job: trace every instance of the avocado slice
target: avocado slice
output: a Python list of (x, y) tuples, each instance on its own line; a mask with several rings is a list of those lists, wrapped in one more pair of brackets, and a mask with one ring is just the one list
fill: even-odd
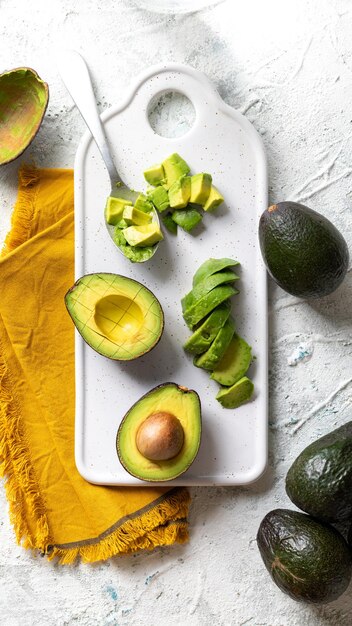
[(240, 278), (231, 270), (226, 272), (219, 272), (212, 275), (206, 278), (202, 281), (197, 284), (181, 301), (182, 309), (183, 312), (190, 307), (197, 301), (217, 286), (226, 283), (230, 283), (235, 281)]
[(146, 195), (140, 192), (134, 204), (135, 208), (146, 213), (152, 212), (153, 206), (152, 202), (148, 199)]
[(205, 320), (189, 338), (183, 346), (186, 351), (196, 355), (204, 353), (208, 349), (218, 333), (220, 328), (222, 328), (229, 317), (231, 308), (228, 302), (227, 302), (213, 310)]
[(228, 285), (216, 287), (191, 306), (190, 308), (184, 311), (183, 316), (188, 326), (192, 328), (205, 317), (214, 309), (223, 302), (237, 293), (237, 290)]
[(232, 386), (245, 375), (252, 361), (251, 346), (242, 338), (239, 335), (235, 334), (232, 339), (227, 350), (212, 372), (211, 378), (215, 380), (220, 384), (226, 386)]
[(169, 213), (165, 213), (167, 214), (162, 214), (161, 218), (163, 223), (168, 230), (170, 232), (173, 234), (177, 234), (177, 226), (176, 222), (172, 219), (172, 215)]
[(301, 452), (289, 469), (286, 478), (286, 492), (292, 502), (302, 510), (319, 519), (326, 522), (338, 522), (352, 518), (352, 420), (313, 442)]
[(158, 342), (163, 331), (164, 322), (163, 313), (159, 302), (151, 291), (135, 280), (119, 275), (107, 273), (87, 274), (77, 280), (65, 296), (65, 303), (68, 311), (77, 329), (87, 344), (97, 352), (114, 360), (132, 360), (150, 351)]
[[(121, 464), (130, 474), (144, 481), (166, 481), (174, 479), (186, 471), (195, 459), (199, 448), (201, 436), (201, 408), (199, 396), (196, 392), (173, 383), (165, 383), (151, 390), (136, 402), (127, 413), (120, 424), (117, 435), (117, 451)], [(179, 421), (183, 431), (183, 445), (177, 455), (166, 460), (153, 460), (144, 456), (137, 445), (139, 431), (141, 427), (149, 417), (159, 413), (171, 415)]]
[(169, 201), (169, 197), (168, 193), (165, 188), (161, 186), (162, 187), (156, 187), (155, 189), (151, 189), (147, 192), (150, 200), (152, 201), (158, 212), (162, 212), (169, 208), (170, 204)]
[(295, 600), (318, 604), (330, 602), (337, 599), (347, 588), (351, 579), (351, 558), (347, 544), (339, 532), (333, 528), (299, 512), (282, 509), (276, 509), (268, 513), (261, 522), (257, 535), (257, 543), (261, 556), (268, 571), (273, 580), (281, 590)]
[(189, 208), (187, 209), (182, 209), (174, 210), (172, 214), (172, 218), (174, 222), (187, 232), (190, 232), (202, 219), (202, 215), (194, 208)]
[(213, 370), (226, 351), (230, 343), (235, 331), (235, 326), (231, 316), (219, 331), (208, 349), (205, 353), (195, 357), (193, 362), (195, 366), (208, 370)]
[(130, 246), (141, 247), (148, 246), (152, 246), (163, 239), (163, 236), (159, 227), (157, 223), (148, 224), (139, 226), (130, 226), (122, 231), (123, 234), (127, 242)]
[(124, 199), (115, 197), (109, 196), (106, 203), (105, 210), (105, 218), (108, 224), (112, 225), (116, 225), (123, 216), (123, 212), (126, 206), (132, 206), (132, 202)]
[(341, 283), (347, 272), (349, 260), (349, 252), (345, 239), (332, 223), (322, 215), (303, 205), (293, 202), (281, 202), (268, 208), (261, 216), (259, 226), (259, 241), (264, 262), (270, 275), (279, 286), (290, 294), (303, 298), (317, 298), (327, 295), (335, 290)]
[(219, 259), (210, 258), (201, 265), (198, 269), (194, 275), (193, 280), (193, 286), (194, 288), (197, 284), (213, 274), (221, 271), (227, 268), (232, 267), (239, 265), (239, 262), (235, 260), (227, 258), (223, 258)]
[(165, 181), (165, 175), (164, 168), (162, 164), (156, 164), (144, 171), (144, 178), (149, 184), (153, 186), (157, 186), (162, 185)]
[(166, 181), (164, 185), (166, 189), (169, 189), (173, 183), (175, 181), (180, 178), (180, 177), (189, 173), (190, 169), (188, 165), (180, 155), (175, 152), (168, 157), (164, 160), (162, 164), (164, 169)]
[[(126, 225), (144, 225), (150, 223), (152, 220), (152, 216), (149, 214), (141, 211), (132, 206), (125, 206), (123, 213), (123, 219), (126, 223)], [(120, 224), (119, 225), (121, 228)]]
[(193, 203), (199, 204), (202, 206), (204, 206), (209, 196), (212, 184), (212, 178), (210, 174), (206, 173), (199, 173), (191, 176), (191, 189), (190, 202)]
[(206, 201), (203, 207), (205, 212), (206, 211), (211, 211), (215, 209), (217, 207), (224, 202), (224, 198), (223, 197), (217, 189), (217, 188), (212, 185), (211, 188), (210, 192)]
[(191, 179), (188, 175), (184, 175), (179, 178), (173, 182), (168, 191), (170, 207), (172, 208), (179, 209), (186, 207), (189, 201), (191, 192)]
[(218, 393), (216, 398), (224, 408), (236, 408), (250, 400), (252, 396), (254, 390), (254, 386), (252, 381), (248, 378), (244, 376), (233, 385), (230, 387), (222, 387)]

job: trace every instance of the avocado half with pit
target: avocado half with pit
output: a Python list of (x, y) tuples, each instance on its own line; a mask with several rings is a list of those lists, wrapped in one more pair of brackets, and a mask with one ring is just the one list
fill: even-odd
[(124, 468), (133, 476), (145, 481), (160, 482), (174, 479), (184, 473), (190, 466), (198, 453), (201, 437), (201, 408), (199, 396), (196, 392), (174, 383), (165, 383), (152, 389), (135, 403), (123, 418), (117, 433), (117, 451), (119, 459)]
[(87, 344), (97, 352), (114, 360), (126, 361), (135, 359), (149, 352), (158, 342), (162, 334), (164, 325), (164, 318), (161, 306), (154, 294), (138, 281), (120, 275), (109, 273), (98, 273), (86, 275), (78, 279), (65, 296), (66, 307), (77, 329)]
[(21, 67), (5, 72), (0, 77), (0, 165), (10, 162), (22, 154), (34, 138), (39, 129), (47, 107), (49, 96), (48, 86), (32, 68)]

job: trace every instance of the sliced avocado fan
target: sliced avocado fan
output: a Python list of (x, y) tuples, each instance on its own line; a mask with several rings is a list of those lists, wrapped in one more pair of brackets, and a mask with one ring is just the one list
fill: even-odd
[(150, 351), (158, 342), (163, 331), (164, 323), (163, 312), (159, 302), (152, 292), (137, 281), (120, 275), (105, 273), (98, 273), (85, 275), (79, 279), (67, 293), (65, 299), (67, 309), (77, 329), (87, 344), (97, 352), (114, 360), (132, 360)]
[(230, 314), (231, 308), (228, 302), (226, 302), (215, 309), (214, 309), (201, 325), (196, 329), (183, 346), (185, 350), (196, 355), (204, 353), (209, 348), (219, 331), (227, 320)]

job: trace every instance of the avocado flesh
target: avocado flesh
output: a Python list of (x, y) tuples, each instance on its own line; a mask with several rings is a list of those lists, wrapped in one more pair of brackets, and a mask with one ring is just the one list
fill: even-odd
[(177, 234), (177, 226), (176, 222), (172, 219), (172, 215), (168, 213), (167, 214), (163, 214), (161, 217), (163, 223), (167, 229), (167, 230), (173, 234)]
[(219, 272), (210, 276), (206, 278), (202, 281), (197, 284), (181, 301), (182, 309), (183, 312), (190, 307), (201, 298), (217, 286), (221, 285), (221, 284), (234, 282), (240, 278), (237, 275), (231, 271), (225, 272)]
[(117, 198), (110, 196), (107, 199), (105, 210), (105, 218), (108, 224), (113, 225), (117, 225), (120, 220), (122, 219), (124, 210), (126, 206), (132, 206), (132, 202), (125, 200), (121, 198)]
[(210, 174), (206, 173), (201, 173), (191, 176), (191, 189), (190, 202), (204, 206), (209, 196), (211, 188), (212, 178)]
[(224, 408), (232, 409), (237, 408), (250, 400), (253, 394), (254, 390), (254, 386), (252, 381), (248, 378), (244, 376), (234, 384), (230, 387), (225, 387), (221, 388), (216, 397), (216, 398)]
[(169, 189), (174, 182), (182, 176), (187, 174), (191, 171), (188, 165), (180, 155), (176, 153), (174, 153), (168, 157), (164, 160), (162, 164), (164, 169), (166, 182), (164, 184), (165, 188)]
[(157, 187), (154, 189), (148, 190), (148, 198), (152, 201), (158, 212), (162, 212), (169, 208), (170, 205), (168, 193), (164, 187)]
[[(128, 206), (124, 208), (123, 215), (123, 219), (127, 225), (125, 226), (132, 225), (144, 225), (150, 223), (153, 217), (149, 214), (139, 210), (132, 206)], [(120, 222), (119, 227), (121, 228)]]
[(148, 213), (152, 211), (153, 207), (153, 206), (152, 202), (148, 199), (146, 195), (140, 192), (134, 204), (135, 208), (145, 213)]
[(123, 234), (123, 232), (118, 226), (114, 232), (114, 240), (116, 244), (120, 249), (126, 258), (127, 258), (132, 262), (138, 262), (136, 263), (144, 262), (151, 258), (155, 252), (156, 246), (148, 246), (142, 247), (130, 246), (127, 242)]
[(280, 287), (290, 294), (304, 298), (315, 298), (327, 295), (335, 290), (341, 283), (347, 272), (349, 259), (349, 254), (346, 242), (341, 234), (330, 221), (318, 213), (303, 205), (292, 202), (281, 202), (264, 211), (260, 219), (259, 228), (259, 238), (262, 255), (269, 274)]
[(168, 192), (169, 198), (170, 207), (177, 209), (185, 208), (189, 202), (191, 191), (191, 180), (189, 176), (185, 175), (175, 181), (170, 187)]
[(200, 282), (212, 274), (217, 273), (227, 268), (233, 267), (240, 264), (235, 260), (227, 258), (223, 258), (219, 259), (210, 258), (201, 265), (198, 269), (194, 275), (193, 280), (193, 288)]
[(206, 211), (211, 211), (213, 210), (225, 201), (223, 197), (217, 189), (213, 186), (211, 186), (211, 189), (208, 197), (203, 207), (205, 212)]
[(236, 334), (235, 334), (231, 341), (229, 346), (225, 353), (213, 370), (211, 377), (213, 379), (223, 386), (231, 386), (241, 379), (246, 373), (252, 361), (251, 347), (243, 338)]
[(156, 164), (145, 170), (144, 175), (145, 180), (151, 185), (155, 186), (162, 185), (165, 181), (165, 174), (164, 169), (162, 164)]
[(172, 216), (172, 220), (186, 232), (190, 232), (202, 220), (202, 216), (196, 209), (192, 208), (188, 208), (186, 209), (178, 209), (173, 211)]
[(218, 332), (214, 340), (206, 352), (203, 354), (194, 358), (194, 365), (207, 370), (213, 370), (216, 365), (220, 360), (226, 351), (230, 343), (235, 331), (235, 326), (232, 318), (229, 318)]
[(351, 577), (351, 558), (348, 547), (344, 539), (335, 529), (299, 512), (281, 509), (277, 509), (268, 513), (262, 521), (257, 534), (257, 544), (264, 563), (270, 575), (279, 588), (295, 600), (313, 603), (328, 603), (338, 598), (348, 587)]
[(123, 230), (122, 232), (127, 242), (130, 246), (141, 247), (148, 246), (152, 246), (163, 239), (163, 236), (157, 223), (153, 223), (139, 226), (130, 226)]
[[(123, 419), (118, 430), (117, 439), (117, 450), (120, 461), (128, 472), (141, 480), (158, 482), (172, 480), (187, 470), (195, 458), (199, 448), (201, 436), (201, 409), (199, 397), (195, 391), (179, 386), (174, 383), (166, 383), (151, 390), (133, 405)], [(184, 434), (184, 443), (178, 455), (171, 459), (164, 461), (152, 461), (143, 456), (139, 451), (136, 444), (136, 438), (139, 427), (150, 415), (158, 412), (167, 412), (178, 418), (182, 426)]]
[(349, 422), (317, 440), (304, 449), (296, 459), (288, 471), (286, 478), (286, 492), (293, 503), (300, 509), (321, 520), (328, 522), (337, 522), (352, 518), (352, 422)]
[(189, 327), (192, 328), (205, 317), (214, 309), (223, 302), (238, 292), (235, 289), (228, 285), (216, 287), (191, 306), (190, 308), (185, 310), (183, 315), (186, 322)]
[(213, 310), (205, 320), (189, 338), (183, 346), (186, 351), (196, 355), (201, 354), (207, 351), (214, 339), (229, 317), (231, 309), (228, 303), (224, 303), (224, 304)]
[(100, 273), (82, 276), (66, 294), (65, 301), (67, 309), (77, 329), (87, 344), (100, 354), (115, 360), (132, 360), (150, 351), (158, 342), (162, 334), (164, 322), (162, 309), (154, 294), (138, 282), (120, 275), (105, 273)]

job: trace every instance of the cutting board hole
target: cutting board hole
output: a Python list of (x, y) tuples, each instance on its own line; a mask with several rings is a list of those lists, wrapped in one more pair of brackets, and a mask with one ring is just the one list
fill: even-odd
[(182, 93), (175, 91), (167, 91), (160, 93), (151, 100), (148, 107), (148, 120), (154, 132), (163, 137), (168, 138), (177, 138), (183, 136), (191, 129), (195, 122), (196, 116), (196, 111), (191, 101)]

